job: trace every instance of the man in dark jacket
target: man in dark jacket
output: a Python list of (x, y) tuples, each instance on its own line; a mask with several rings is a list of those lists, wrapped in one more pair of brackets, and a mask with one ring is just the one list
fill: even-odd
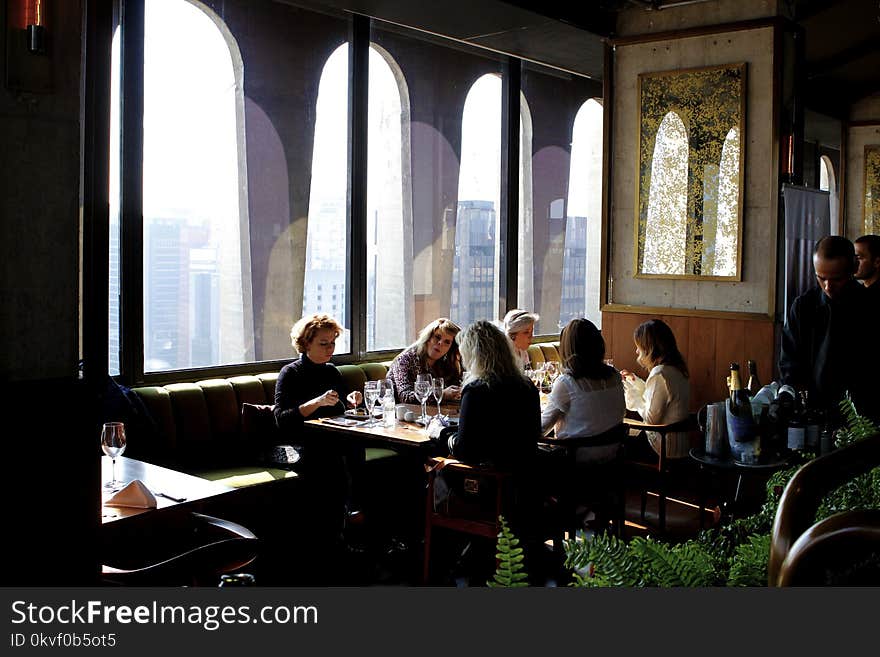
[(818, 242), (813, 255), (813, 262), (818, 286), (796, 298), (789, 311), (783, 333), (779, 366), (783, 383), (780, 394), (795, 394), (795, 390), (808, 392), (808, 402), (811, 407), (829, 410), (834, 414), (845, 392), (849, 390), (858, 411), (876, 418), (880, 395), (876, 383), (878, 375), (877, 314), (876, 305), (869, 300), (867, 290), (854, 279), (856, 264), (853, 244), (842, 236), (827, 236)]

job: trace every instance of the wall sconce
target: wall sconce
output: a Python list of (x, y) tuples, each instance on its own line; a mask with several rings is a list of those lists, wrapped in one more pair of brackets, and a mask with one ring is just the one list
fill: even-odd
[(74, 11), (65, 3), (52, 3), (47, 0), (5, 0), (6, 20), (6, 49), (5, 84), (9, 90), (39, 93), (51, 93), (53, 85), (53, 64), (52, 59), (53, 41), (46, 26), (52, 27), (55, 17), (60, 16), (62, 20), (72, 17)]
[(45, 51), (46, 29), (44, 24), (43, 5), (43, 0), (27, 0), (27, 11), (28, 13), (26, 26), (27, 34), (27, 46), (29, 51), (33, 53), (40, 53)]
[(25, 33), (27, 51), (36, 54), (42, 54), (46, 52), (45, 0), (9, 0), (9, 25), (14, 29), (21, 30)]

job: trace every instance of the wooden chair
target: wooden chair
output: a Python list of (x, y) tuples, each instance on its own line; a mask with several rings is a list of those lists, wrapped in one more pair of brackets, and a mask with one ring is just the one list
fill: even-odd
[[(560, 453), (561, 457), (553, 458), (552, 472), (558, 497), (557, 521), (561, 524), (560, 533), (567, 530), (572, 537), (584, 524), (578, 509), (582, 507), (595, 512), (597, 529), (605, 529), (610, 524), (615, 535), (622, 538), (625, 519), (625, 482), (623, 474), (623, 444), (626, 437), (626, 426), (622, 423), (602, 434), (582, 439), (569, 439), (555, 443), (548, 441), (542, 443), (541, 448), (553, 454)], [(621, 446), (615, 459), (607, 463), (593, 464), (577, 462), (577, 450), (582, 447), (592, 447), (617, 444)]]
[[(423, 582), (429, 582), (433, 532), (438, 528), (491, 539), (495, 539), (500, 530), (499, 515), (505, 515), (513, 496), (512, 477), (511, 473), (484, 466), (472, 466), (447, 457), (433, 457), (427, 462), (428, 477), (424, 534)], [(445, 496), (440, 494), (443, 485), (449, 488)], [(437, 477), (442, 471), (443, 477)]]
[(880, 581), (880, 566), (876, 555), (880, 552), (880, 510), (858, 510), (841, 512), (814, 524), (816, 511), (824, 495), (853, 478), (880, 465), (880, 433), (872, 436), (812, 460), (801, 467), (788, 483), (781, 496), (772, 528), (770, 554), (768, 565), (768, 586), (780, 586), (837, 584), (864, 584), (877, 585)]
[(656, 487), (658, 498), (658, 529), (661, 534), (666, 532), (666, 516), (667, 496), (670, 480), (676, 472), (690, 466), (690, 459), (686, 457), (671, 459), (667, 457), (667, 436), (671, 433), (698, 431), (696, 414), (692, 413), (685, 419), (674, 423), (658, 425), (648, 424), (640, 420), (628, 417), (624, 419), (624, 425), (633, 432), (638, 433), (652, 431), (660, 435), (660, 452), (656, 459), (643, 461), (626, 457), (624, 464), (628, 471), (637, 475), (647, 475), (651, 480), (640, 484), (641, 501), (640, 518), (645, 519), (647, 496), (650, 487)]
[[(106, 564), (102, 566), (102, 581), (108, 585), (158, 586), (217, 586), (222, 574), (234, 572), (251, 564), (257, 556), (258, 539), (250, 530), (234, 522), (198, 513), (191, 513), (182, 536), (170, 537), (159, 536), (159, 541), (179, 540), (179, 548), (172, 555), (141, 566), (133, 567), (116, 567)], [(120, 563), (124, 562), (125, 554), (120, 554)]]

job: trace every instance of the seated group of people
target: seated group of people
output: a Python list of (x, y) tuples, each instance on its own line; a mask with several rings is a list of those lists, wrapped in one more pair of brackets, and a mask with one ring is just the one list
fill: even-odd
[[(660, 424), (687, 418), (689, 399), (687, 368), (669, 326), (660, 320), (651, 320), (639, 326), (634, 333), (637, 361), (649, 373), (645, 382), (629, 371), (619, 372), (605, 362), (605, 342), (598, 328), (587, 319), (573, 319), (561, 332), (559, 350), (563, 368), (542, 408), (538, 390), (524, 373), (537, 314), (515, 309), (499, 324), (478, 320), (464, 330), (444, 317), (427, 324), (415, 342), (395, 358), (388, 372), (398, 403), (416, 403), (414, 384), (418, 375), (427, 373), (444, 379), (443, 401), (461, 403), (458, 431), (448, 440), (451, 455), (469, 462), (490, 462), (511, 467), (527, 465), (542, 435), (553, 431), (560, 439), (599, 437), (621, 424), (627, 408), (638, 412), (646, 422)], [(348, 391), (338, 370), (330, 362), (341, 327), (330, 315), (315, 315), (299, 320), (290, 333), (301, 358), (283, 367), (276, 386), (275, 415), (279, 428), (296, 435), (304, 420), (341, 414), (346, 402), (353, 407), (363, 399), (359, 391)], [(581, 448), (577, 454), (580, 462), (603, 462), (613, 458), (619, 445), (601, 444)], [(686, 436), (670, 436), (666, 453), (673, 458), (687, 455)], [(650, 446), (659, 453), (658, 436), (649, 436)]]

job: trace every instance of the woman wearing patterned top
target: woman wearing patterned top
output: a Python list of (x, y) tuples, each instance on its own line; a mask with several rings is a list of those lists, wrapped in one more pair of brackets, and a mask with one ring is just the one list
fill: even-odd
[(418, 374), (430, 374), (444, 379), (443, 401), (458, 401), (461, 397), (462, 364), (455, 338), (460, 331), (460, 327), (447, 318), (440, 318), (430, 323), (421, 331), (417, 340), (409, 347), (395, 358), (387, 375), (393, 380), (397, 403), (419, 403), (414, 391), (414, 386)]

